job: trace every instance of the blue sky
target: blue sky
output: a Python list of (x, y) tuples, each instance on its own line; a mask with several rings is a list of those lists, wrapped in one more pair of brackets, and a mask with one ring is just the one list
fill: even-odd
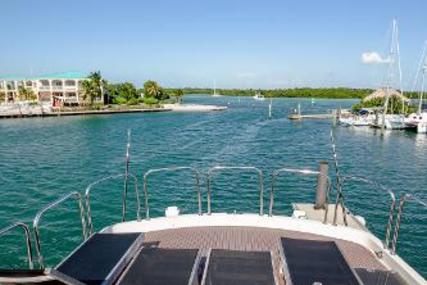
[(204, 1), (106, 1), (90, 0), (58, 1), (2, 0), (0, 48), (0, 75), (11, 74), (27, 76), (53, 72), (100, 70), (107, 79), (115, 82), (127, 80), (139, 85), (148, 79), (155, 79), (165, 86), (212, 86), (215, 78), (218, 87), (274, 88), (304, 86), (316, 87), (323, 86), (375, 87), (381, 85), (385, 69), (385, 64), (364, 64), (361, 60), (362, 52), (375, 51), (385, 56), (388, 49), (392, 18), (396, 18), (399, 24), (404, 86), (410, 88), (421, 49), (427, 37), (427, 0), (402, 1), (332, 1), (322, 0), (276, 1), (226, 0)]

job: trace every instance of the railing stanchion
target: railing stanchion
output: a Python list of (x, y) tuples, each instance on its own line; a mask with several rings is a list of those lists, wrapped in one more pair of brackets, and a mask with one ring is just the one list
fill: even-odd
[(376, 182), (370, 180), (362, 177), (354, 176), (342, 176), (341, 181), (343, 185), (349, 180), (362, 182), (369, 185), (375, 186), (376, 188), (389, 194), (391, 201), (388, 214), (388, 221), (386, 226), (385, 237), (384, 242), (383, 240), (384, 248), (389, 248), (390, 242), (390, 237), (392, 229), (393, 224), (394, 216), (396, 201), (396, 197), (393, 191)]
[(171, 172), (183, 170), (189, 170), (193, 172), (195, 181), (195, 187), (197, 192), (198, 206), (198, 215), (202, 215), (203, 211), (202, 210), (202, 198), (200, 186), (200, 173), (194, 168), (192, 167), (183, 166), (179, 167), (172, 167), (153, 169), (148, 170), (143, 176), (143, 187), (145, 202), (145, 209), (146, 213), (145, 217), (147, 220), (150, 219), (150, 214), (148, 194), (148, 178), (151, 174), (161, 172)]
[[(88, 235), (91, 235), (93, 233), (93, 229), (92, 216), (90, 202), (90, 195), (93, 188), (97, 185), (106, 181), (115, 179), (123, 177), (127, 180), (130, 176), (134, 182), (134, 187), (136, 198), (136, 202), (137, 206), (136, 215), (137, 221), (141, 221), (140, 212), (140, 197), (138, 189), (138, 182), (137, 177), (129, 173), (126, 174), (119, 174), (106, 177), (100, 179), (88, 185), (85, 191), (85, 196), (87, 215), (88, 231)], [(126, 210), (127, 192), (123, 191), (122, 196), (123, 201), (122, 202), (122, 222), (126, 221)]]
[(124, 187), (122, 201), (122, 222), (124, 222), (126, 218), (125, 216), (126, 214), (126, 199), (128, 191), (128, 181), (130, 162), (130, 149), (131, 131), (129, 128), (127, 133), (128, 137), (128, 140), (126, 148), (125, 167), (125, 172)]
[(30, 230), (28, 226), (24, 223), (20, 222), (17, 222), (5, 228), (1, 229), (0, 230), (0, 237), (11, 231), (11, 230), (19, 227), (20, 229), (21, 227), (24, 232), (25, 237), (26, 241), (26, 244), (27, 254), (29, 269), (33, 269), (34, 268), (33, 259), (33, 254), (32, 247)]
[(83, 240), (87, 238), (86, 226), (84, 208), (82, 202), (82, 198), (79, 192), (70, 192), (53, 202), (49, 204), (40, 210), (36, 215), (33, 221), (33, 225), (35, 238), (36, 252), (37, 252), (39, 265), (41, 269), (45, 269), (44, 259), (41, 250), (40, 233), (39, 228), (39, 224), (44, 213), (51, 209), (68, 200), (72, 198), (77, 200), (81, 219)]
[(257, 173), (259, 182), (259, 215), (262, 216), (264, 211), (263, 210), (263, 194), (264, 190), (263, 179), (263, 174), (261, 170), (255, 167), (247, 166), (216, 166), (214, 167), (213, 167), (208, 170), (207, 179), (207, 206), (209, 216), (211, 213), (211, 179), (212, 174), (214, 171), (229, 170), (240, 170), (253, 171)]

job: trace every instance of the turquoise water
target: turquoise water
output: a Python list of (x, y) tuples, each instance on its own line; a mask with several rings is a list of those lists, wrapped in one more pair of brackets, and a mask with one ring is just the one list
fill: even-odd
[[(264, 171), (265, 198), (269, 192), (271, 170), (286, 166), (317, 168), (319, 160), (331, 159), (330, 137), (331, 121), (314, 121), (292, 122), (285, 117), (300, 103), (303, 112), (312, 113), (324, 112), (331, 108), (352, 106), (354, 100), (317, 100), (313, 106), (310, 99), (273, 99), (273, 119), (267, 119), (269, 101), (255, 101), (250, 98), (224, 97), (186, 96), (184, 102), (229, 104), (226, 112), (198, 113), (161, 113), (9, 120), (0, 120), (0, 228), (18, 220), (30, 223), (38, 210), (44, 205), (70, 191), (82, 192), (89, 183), (105, 176), (123, 172), (127, 128), (132, 129), (131, 171), (141, 177), (148, 169), (170, 166), (193, 166), (202, 172), (202, 188), (205, 192), (205, 175), (209, 167), (220, 165), (253, 165)], [(349, 128), (337, 128), (338, 153), (342, 174), (363, 176), (381, 183), (398, 193), (411, 192), (426, 198), (427, 136), (398, 131), (381, 136), (374, 129), (360, 130)], [(55, 264), (81, 241), (81, 230), (75, 201), (69, 201), (55, 211), (49, 212), (43, 217), (41, 231), (43, 252), (49, 265)], [(257, 177), (251, 173), (232, 172), (215, 176), (212, 190), (212, 211), (258, 212)], [(149, 182), (151, 216), (159, 216), (168, 205), (178, 205), (184, 213), (197, 211), (196, 197), (191, 172), (182, 171), (178, 173), (152, 175)], [(426, 222), (427, 210), (409, 203), (405, 213), (397, 252), (421, 273), (427, 277), (427, 226)], [(382, 238), (387, 218), (388, 196), (378, 192), (371, 186), (360, 183), (345, 184), (347, 204), (353, 212), (366, 218), (370, 229)], [(93, 190), (92, 206), (95, 229), (100, 229), (121, 219), (121, 195), (123, 181), (117, 180), (100, 185)], [(291, 213), (290, 202), (313, 202), (315, 179), (308, 177), (295, 177), (283, 175), (279, 180), (274, 213)], [(25, 266), (24, 240), (17, 232), (0, 240), (0, 264), (7, 266)], [(127, 215), (130, 220), (135, 218), (135, 202), (129, 202)], [(135, 200), (131, 192), (129, 201)]]

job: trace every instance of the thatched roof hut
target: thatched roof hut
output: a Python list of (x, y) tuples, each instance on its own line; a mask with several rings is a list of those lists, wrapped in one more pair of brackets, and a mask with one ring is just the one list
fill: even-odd
[(404, 101), (408, 101), (409, 99), (400, 92), (394, 89), (390, 88), (383, 87), (378, 89), (371, 94), (363, 98), (362, 102), (371, 101), (369, 100), (380, 98), (385, 98), (387, 94), (392, 97), (397, 97), (402, 100)]

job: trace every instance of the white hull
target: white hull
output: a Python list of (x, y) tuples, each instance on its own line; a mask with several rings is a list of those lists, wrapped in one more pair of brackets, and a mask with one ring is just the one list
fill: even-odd
[(418, 114), (414, 113), (409, 115), (405, 120), (405, 125), (409, 128), (414, 128), (416, 129), (418, 133), (427, 133), (427, 114), (426, 112), (422, 112), (424, 113)]
[(423, 123), (419, 123), (417, 127), (417, 133), (427, 133), (427, 122), (421, 122)]
[[(405, 118), (403, 115), (387, 114), (385, 117), (385, 128), (391, 130), (399, 130), (408, 128), (408, 127), (405, 123)], [(377, 125), (378, 127), (382, 127), (383, 125), (383, 119), (382, 115), (379, 115), (378, 123)]]
[(340, 124), (347, 126), (362, 127), (371, 126), (373, 125), (375, 121), (375, 117), (370, 115), (371, 116), (358, 116), (346, 118), (340, 118), (339, 121)]

